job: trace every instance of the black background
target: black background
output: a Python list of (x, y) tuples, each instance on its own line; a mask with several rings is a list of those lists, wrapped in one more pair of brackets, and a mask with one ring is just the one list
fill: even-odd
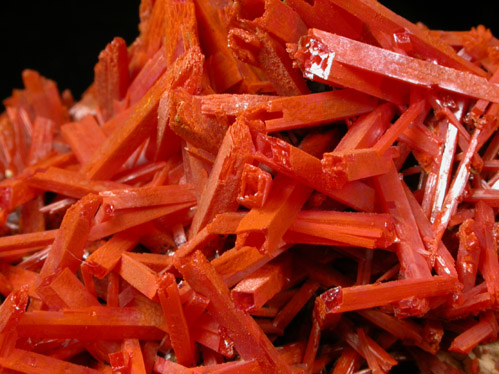
[[(78, 0), (19, 1), (2, 1), (0, 8), (0, 58), (1, 64), (0, 101), (9, 96), (13, 88), (22, 88), (21, 71), (26, 68), (36, 69), (43, 75), (56, 81), (61, 89), (69, 88), (77, 99), (93, 79), (93, 69), (99, 53), (114, 36), (121, 36), (130, 44), (138, 34), (138, 14), (139, 0)], [(384, 5), (414, 22), (421, 21), (431, 28), (449, 30), (466, 30), (481, 23), (490, 28), (495, 35), (499, 36), (498, 0), (477, 1), (464, 3), (448, 0), (427, 1), (381, 0)]]
[(116, 36), (123, 37), (129, 45), (138, 34), (139, 12), (139, 0), (70, 0), (24, 1), (13, 1), (2, 1), (0, 7), (0, 56), (2, 63), (0, 101), (9, 96), (13, 88), (22, 88), (21, 71), (26, 68), (37, 70), (43, 75), (56, 81), (60, 89), (70, 88), (77, 99), (93, 80), (93, 69), (100, 51)]

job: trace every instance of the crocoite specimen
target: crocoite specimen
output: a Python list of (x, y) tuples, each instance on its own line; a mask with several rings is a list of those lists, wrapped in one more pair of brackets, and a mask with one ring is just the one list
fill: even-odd
[[(99, 55), (94, 82), (79, 102), (59, 93), (55, 83), (30, 70), (23, 73), (24, 89), (14, 91), (0, 117), (0, 361), (0, 371), (38, 373), (317, 373), (349, 374), (368, 368), (374, 373), (388, 373), (402, 358), (414, 362), (422, 373), (458, 373), (462, 371), (439, 359), (447, 350), (468, 354), (478, 345), (496, 341), (498, 333), (499, 280), (496, 211), (499, 206), (499, 43), (483, 25), (465, 32), (432, 31), (409, 22), (373, 0), (141, 0), (140, 36), (129, 46), (117, 37)], [(470, 368), (477, 373), (480, 362), (472, 358)]]

